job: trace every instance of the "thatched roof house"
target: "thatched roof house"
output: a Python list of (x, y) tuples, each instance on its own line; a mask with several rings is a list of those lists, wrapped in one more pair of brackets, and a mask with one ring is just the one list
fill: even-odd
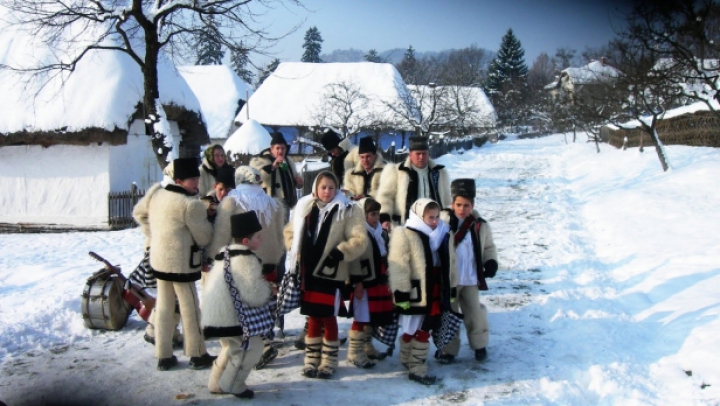
[[(72, 74), (64, 73), (38, 81), (10, 70), (0, 70), (0, 88), (4, 89), (0, 102), (0, 188), (4, 191), (0, 200), (0, 224), (20, 226), (24, 228), (101, 229), (110, 227), (108, 193), (129, 190), (133, 183), (142, 190), (162, 178), (141, 114), (143, 81), (139, 67), (124, 52), (91, 51), (77, 66)], [(164, 108), (176, 153), (187, 156), (199, 156), (199, 146), (209, 142), (206, 129), (200, 118), (200, 105), (191, 90), (169, 62), (160, 63), (160, 101)], [(53, 58), (53, 51), (24, 33), (7, 26), (0, 29), (0, 65), (26, 67)]]

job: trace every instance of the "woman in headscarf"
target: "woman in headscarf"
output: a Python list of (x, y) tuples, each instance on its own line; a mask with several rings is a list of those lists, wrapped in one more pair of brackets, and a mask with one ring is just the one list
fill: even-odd
[(200, 168), (199, 196), (201, 197), (205, 196), (212, 191), (216, 181), (217, 173), (218, 169), (225, 166), (230, 167), (226, 160), (226, 155), (223, 147), (218, 144), (214, 144), (205, 149), (202, 159), (202, 163)]
[(308, 377), (330, 379), (338, 365), (338, 350), (339, 346), (337, 317), (344, 308), (342, 291), (346, 288), (351, 272), (349, 263), (365, 252), (368, 242), (364, 224), (364, 214), (362, 208), (348, 199), (339, 190), (339, 181), (332, 172), (325, 171), (318, 174), (313, 185), (313, 193), (299, 200), (294, 210), (292, 218), (284, 230), (286, 247), (288, 251), (286, 262), (287, 273), (299, 266), (302, 295), (300, 313), (308, 317), (308, 330), (305, 342), (305, 356), (303, 374)]

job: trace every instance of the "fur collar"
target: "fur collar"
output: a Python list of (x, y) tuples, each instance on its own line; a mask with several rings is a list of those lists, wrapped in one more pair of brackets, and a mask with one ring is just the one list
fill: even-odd
[(176, 184), (169, 184), (164, 188), (167, 190), (171, 192), (182, 194), (189, 196), (197, 196), (199, 192), (193, 193), (191, 193), (181, 186)]

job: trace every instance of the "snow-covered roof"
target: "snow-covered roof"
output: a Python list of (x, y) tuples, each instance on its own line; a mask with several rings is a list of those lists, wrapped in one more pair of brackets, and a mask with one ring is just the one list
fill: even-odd
[(319, 63), (283, 62), (261, 85), (236, 117), (235, 122), (240, 123), (247, 121), (246, 111), (249, 107), (249, 116), (264, 125), (281, 126), (339, 126), (327, 115), (330, 109), (326, 104), (333, 89), (338, 90), (337, 85), (345, 85), (362, 93), (364, 100), (356, 100), (354, 106), (355, 112), (349, 123), (349, 127), (360, 127), (376, 118), (390, 122), (394, 119), (394, 114), (384, 103), (399, 105), (403, 103), (401, 96), (404, 92), (405, 85), (400, 75), (392, 64), (364, 62), (352, 63)]
[(584, 84), (589, 84), (601, 82), (613, 78), (618, 78), (620, 71), (609, 65), (600, 61), (593, 61), (586, 65), (578, 68), (572, 67), (564, 69), (561, 73), (562, 76), (569, 76), (575, 85)]
[[(116, 128), (128, 130), (130, 120), (143, 96), (143, 77), (139, 66), (126, 53), (109, 50), (92, 50), (80, 61), (71, 75), (65, 72), (44, 81), (27, 81), (28, 75), (6, 69), (0, 71), (0, 86), (2, 93), (0, 100), (0, 133), (32, 132), (62, 130), (72, 132), (94, 127), (111, 131)], [(30, 33), (8, 25), (0, 19), (0, 65), (26, 68), (56, 60), (58, 51), (50, 48)], [(200, 104), (187, 84), (177, 72), (171, 62), (162, 57), (158, 67), (160, 100), (163, 105), (174, 104), (200, 113)]]
[(201, 112), (211, 138), (226, 138), (233, 126), (233, 122), (238, 106), (238, 100), (247, 100), (247, 96), (253, 93), (252, 87), (245, 82), (229, 67), (225, 65), (204, 65), (200, 66), (184, 66), (178, 67), (178, 71), (188, 84), (200, 103)]
[(259, 123), (251, 118), (235, 131), (227, 140), (224, 145), (224, 149), (229, 156), (235, 153), (257, 155), (263, 150), (269, 147), (271, 142), (271, 137), (268, 131)]
[(447, 106), (445, 113), (450, 115), (441, 118), (440, 122), (445, 122), (452, 121), (457, 113), (456, 109), (460, 109), (465, 114), (464, 123), (467, 125), (483, 127), (494, 127), (496, 123), (497, 115), (494, 107), (485, 93), (482, 88), (473, 86), (440, 86), (432, 87), (424, 85), (420, 86), (416, 85), (407, 85), (408, 88), (418, 104), (421, 105), (423, 117), (429, 117), (432, 112), (434, 99), (433, 92), (438, 96), (437, 104)]

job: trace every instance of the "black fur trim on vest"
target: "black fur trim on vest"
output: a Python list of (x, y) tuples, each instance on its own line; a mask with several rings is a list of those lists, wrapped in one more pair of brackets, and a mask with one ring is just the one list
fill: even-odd
[(175, 282), (194, 282), (201, 279), (201, 272), (199, 271), (191, 273), (169, 273), (153, 270), (154, 275), (157, 279), (166, 281)]
[(242, 326), (238, 326), (224, 327), (218, 327), (208, 326), (203, 328), (203, 335), (205, 339), (209, 338), (220, 337), (240, 337), (243, 335)]
[(188, 191), (184, 188), (183, 187), (176, 184), (168, 184), (164, 189), (168, 191), (186, 195), (189, 196), (195, 196), (199, 193), (192, 193)]

